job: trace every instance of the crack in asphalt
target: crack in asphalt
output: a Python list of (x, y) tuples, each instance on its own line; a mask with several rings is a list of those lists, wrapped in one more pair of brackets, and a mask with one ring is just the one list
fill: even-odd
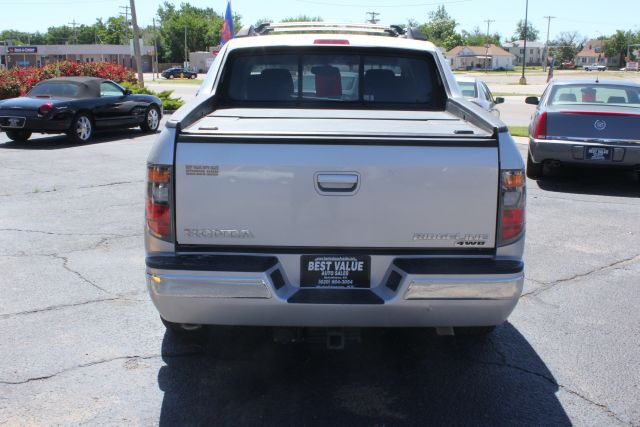
[(636, 261), (640, 261), (640, 255), (634, 255), (628, 258), (616, 261), (589, 271), (585, 273), (576, 274), (571, 277), (550, 282), (543, 282), (529, 279), (542, 285), (542, 286), (530, 292), (525, 293), (521, 295), (520, 300), (529, 297), (534, 297), (553, 288), (558, 285), (578, 279), (583, 278), (608, 269), (615, 269), (616, 266), (627, 263)]
[(146, 360), (158, 358), (178, 358), (195, 356), (200, 353), (195, 351), (189, 351), (191, 352), (180, 353), (158, 354), (160, 353), (145, 355), (133, 355), (121, 356), (89, 362), (66, 368), (51, 374), (28, 378), (24, 380), (16, 381), (12, 381), (0, 380), (0, 385), (20, 385), (32, 382), (46, 380), (74, 370), (94, 366), (119, 360)]
[(532, 195), (532, 198), (539, 198), (544, 199), (559, 200), (571, 202), (577, 202), (599, 204), (613, 205), (634, 206), (640, 206), (640, 203), (628, 203), (612, 201), (607, 201), (591, 200), (583, 199), (569, 198), (553, 196), (540, 195), (536, 194), (537, 195)]
[(508, 362), (505, 354), (497, 348), (493, 340), (488, 340), (495, 353), (500, 357), (501, 361), (499, 362), (485, 361), (472, 358), (467, 359), (474, 363), (491, 366), (502, 367), (516, 370), (526, 374), (536, 376), (561, 389), (583, 400), (589, 404), (597, 407), (604, 411), (607, 415), (628, 426), (633, 426), (633, 423), (622, 419), (619, 415), (612, 411), (607, 405), (599, 403), (572, 389), (564, 385), (559, 383), (552, 377), (522, 367)]
[(88, 284), (101, 291), (105, 293), (109, 293), (107, 290), (101, 287), (97, 284), (87, 278), (80, 272), (73, 269), (68, 266), (69, 258), (55, 254), (50, 256), (54, 258), (59, 259), (63, 261), (63, 265), (62, 265), (64, 269), (70, 272), (83, 281)]
[(75, 187), (67, 188), (63, 188), (59, 189), (55, 188), (48, 190), (42, 190), (32, 191), (20, 193), (16, 193), (0, 194), (0, 197), (8, 197), (39, 194), (42, 194), (72, 190), (87, 189), (121, 185), (134, 184), (146, 182), (143, 180), (133, 180), (131, 181), (120, 181), (111, 183), (90, 185), (86, 186)]
[[(136, 234), (124, 235), (119, 235), (115, 234), (108, 237), (104, 237), (89, 246), (78, 249), (74, 249), (62, 252), (28, 253), (21, 251), (11, 254), (0, 254), (0, 257), (10, 257), (21, 258), (34, 256), (49, 257), (54, 257), (60, 255), (65, 255), (80, 252), (95, 250), (110, 241), (115, 240), (137, 237), (141, 237), (145, 233), (134, 233)], [(99, 234), (62, 234), (47, 232), (43, 232), (41, 233), (69, 236), (87, 236), (85, 237), (102, 236)], [(38, 233), (41, 231), (29, 230), (15, 230), (18, 231), (22, 231)], [(3, 231), (1, 228), (0, 232)]]
[(120, 294), (110, 297), (94, 299), (73, 303), (48, 306), (47, 307), (11, 313), (0, 314), (0, 319), (8, 319), (14, 317), (20, 316), (40, 313), (44, 312), (61, 310), (74, 307), (105, 302), (116, 301), (142, 302), (146, 302), (146, 299), (128, 298), (129, 296), (133, 297), (138, 295), (147, 294), (143, 291), (131, 293)]
[(88, 236), (86, 237), (108, 236), (113, 238), (117, 238), (132, 237), (143, 234), (130, 235), (126, 235), (114, 233), (72, 233), (56, 232), (41, 230), (22, 229), (16, 228), (1, 228), (0, 232), (16, 232), (33, 233), (50, 235), (61, 236)]

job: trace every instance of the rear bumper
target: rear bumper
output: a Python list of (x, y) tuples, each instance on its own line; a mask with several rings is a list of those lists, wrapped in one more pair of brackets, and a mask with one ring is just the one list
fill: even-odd
[(0, 130), (7, 132), (8, 131), (24, 131), (31, 132), (54, 133), (60, 133), (65, 132), (71, 127), (71, 118), (65, 117), (61, 118), (47, 119), (32, 117), (26, 117), (26, 119), (23, 127), (16, 128), (12, 127), (0, 126)]
[[(533, 161), (539, 163), (549, 160), (556, 160), (563, 163), (607, 167), (632, 167), (640, 165), (640, 144), (613, 144), (589, 142), (578, 141), (544, 140), (530, 140), (529, 147)], [(599, 147), (608, 148), (612, 151), (609, 159), (601, 160), (586, 160), (586, 149), (592, 147)]]
[[(389, 267), (381, 282), (373, 285), (372, 289), (301, 288), (287, 281), (281, 265), (276, 257), (215, 255), (211, 256), (187, 256), (147, 257), (147, 286), (152, 299), (163, 318), (178, 323), (229, 325), (278, 326), (418, 327), (461, 326), (488, 326), (502, 323), (513, 310), (522, 291), (524, 275), (522, 262), (513, 260), (418, 258), (396, 259)], [(214, 267), (215, 271), (207, 270), (206, 265)]]

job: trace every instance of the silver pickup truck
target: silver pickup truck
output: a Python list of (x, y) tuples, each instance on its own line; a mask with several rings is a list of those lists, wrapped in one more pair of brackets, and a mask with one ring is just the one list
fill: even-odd
[(148, 290), (167, 328), (184, 331), (203, 325), (252, 325), (287, 327), (435, 327), (441, 335), (463, 330), (486, 333), (507, 319), (522, 292), (525, 219), (525, 178), (523, 161), (503, 122), (463, 98), (441, 51), (412, 31), (370, 25), (317, 28), (295, 34), (291, 24), (267, 24), (223, 45), (195, 99), (172, 115), (148, 157), (146, 207), (146, 273)]

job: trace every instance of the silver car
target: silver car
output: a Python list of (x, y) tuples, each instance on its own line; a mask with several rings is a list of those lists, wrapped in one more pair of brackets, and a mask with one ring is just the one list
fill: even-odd
[(485, 82), (477, 78), (464, 76), (456, 76), (456, 80), (459, 86), (463, 96), (488, 111), (500, 118), (500, 111), (496, 108), (497, 104), (504, 103), (504, 97), (494, 97)]
[(527, 96), (525, 103), (538, 105), (529, 128), (529, 148), (527, 162), (527, 176), (532, 179), (543, 178), (544, 166), (559, 166), (564, 164), (595, 166), (621, 167), (640, 170), (640, 85), (626, 81), (571, 80), (551, 81), (541, 98)]

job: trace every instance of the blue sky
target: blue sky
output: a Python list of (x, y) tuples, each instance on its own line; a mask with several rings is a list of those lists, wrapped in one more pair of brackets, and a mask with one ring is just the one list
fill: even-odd
[[(439, 2), (432, 0), (319, 0), (232, 0), (233, 11), (241, 15), (244, 23), (253, 23), (261, 18), (269, 18), (275, 21), (290, 16), (304, 14), (321, 17), (326, 21), (363, 22), (367, 17), (366, 12), (373, 11), (380, 13), (378, 17), (383, 23), (405, 23), (409, 17), (423, 23), (430, 12), (442, 3), (451, 16), (459, 22), (458, 31), (463, 29), (470, 31), (477, 27), (486, 32), (486, 19), (492, 19), (491, 32), (499, 32), (504, 38), (513, 35), (517, 21), (524, 18), (525, 0), (447, 0)], [(640, 6), (632, 0), (582, 0), (529, 0), (529, 21), (539, 30), (542, 39), (546, 38), (547, 20), (543, 17), (549, 15), (557, 17), (551, 20), (551, 39), (561, 31), (577, 31), (585, 37), (595, 37), (614, 33), (616, 29), (640, 30), (640, 22), (637, 18), (640, 11)], [(0, 30), (13, 29), (24, 31), (45, 31), (47, 27), (63, 25), (74, 20), (79, 23), (90, 24), (97, 18), (117, 15), (121, 10), (118, 6), (128, 5), (130, 0), (0, 0)], [(159, 4), (160, 0), (136, 0), (139, 24), (143, 25), (150, 24)], [(226, 0), (189, 0), (192, 5), (200, 7), (211, 7), (223, 14), (226, 5)], [(175, 0), (170, 3), (181, 4), (181, 0)]]

